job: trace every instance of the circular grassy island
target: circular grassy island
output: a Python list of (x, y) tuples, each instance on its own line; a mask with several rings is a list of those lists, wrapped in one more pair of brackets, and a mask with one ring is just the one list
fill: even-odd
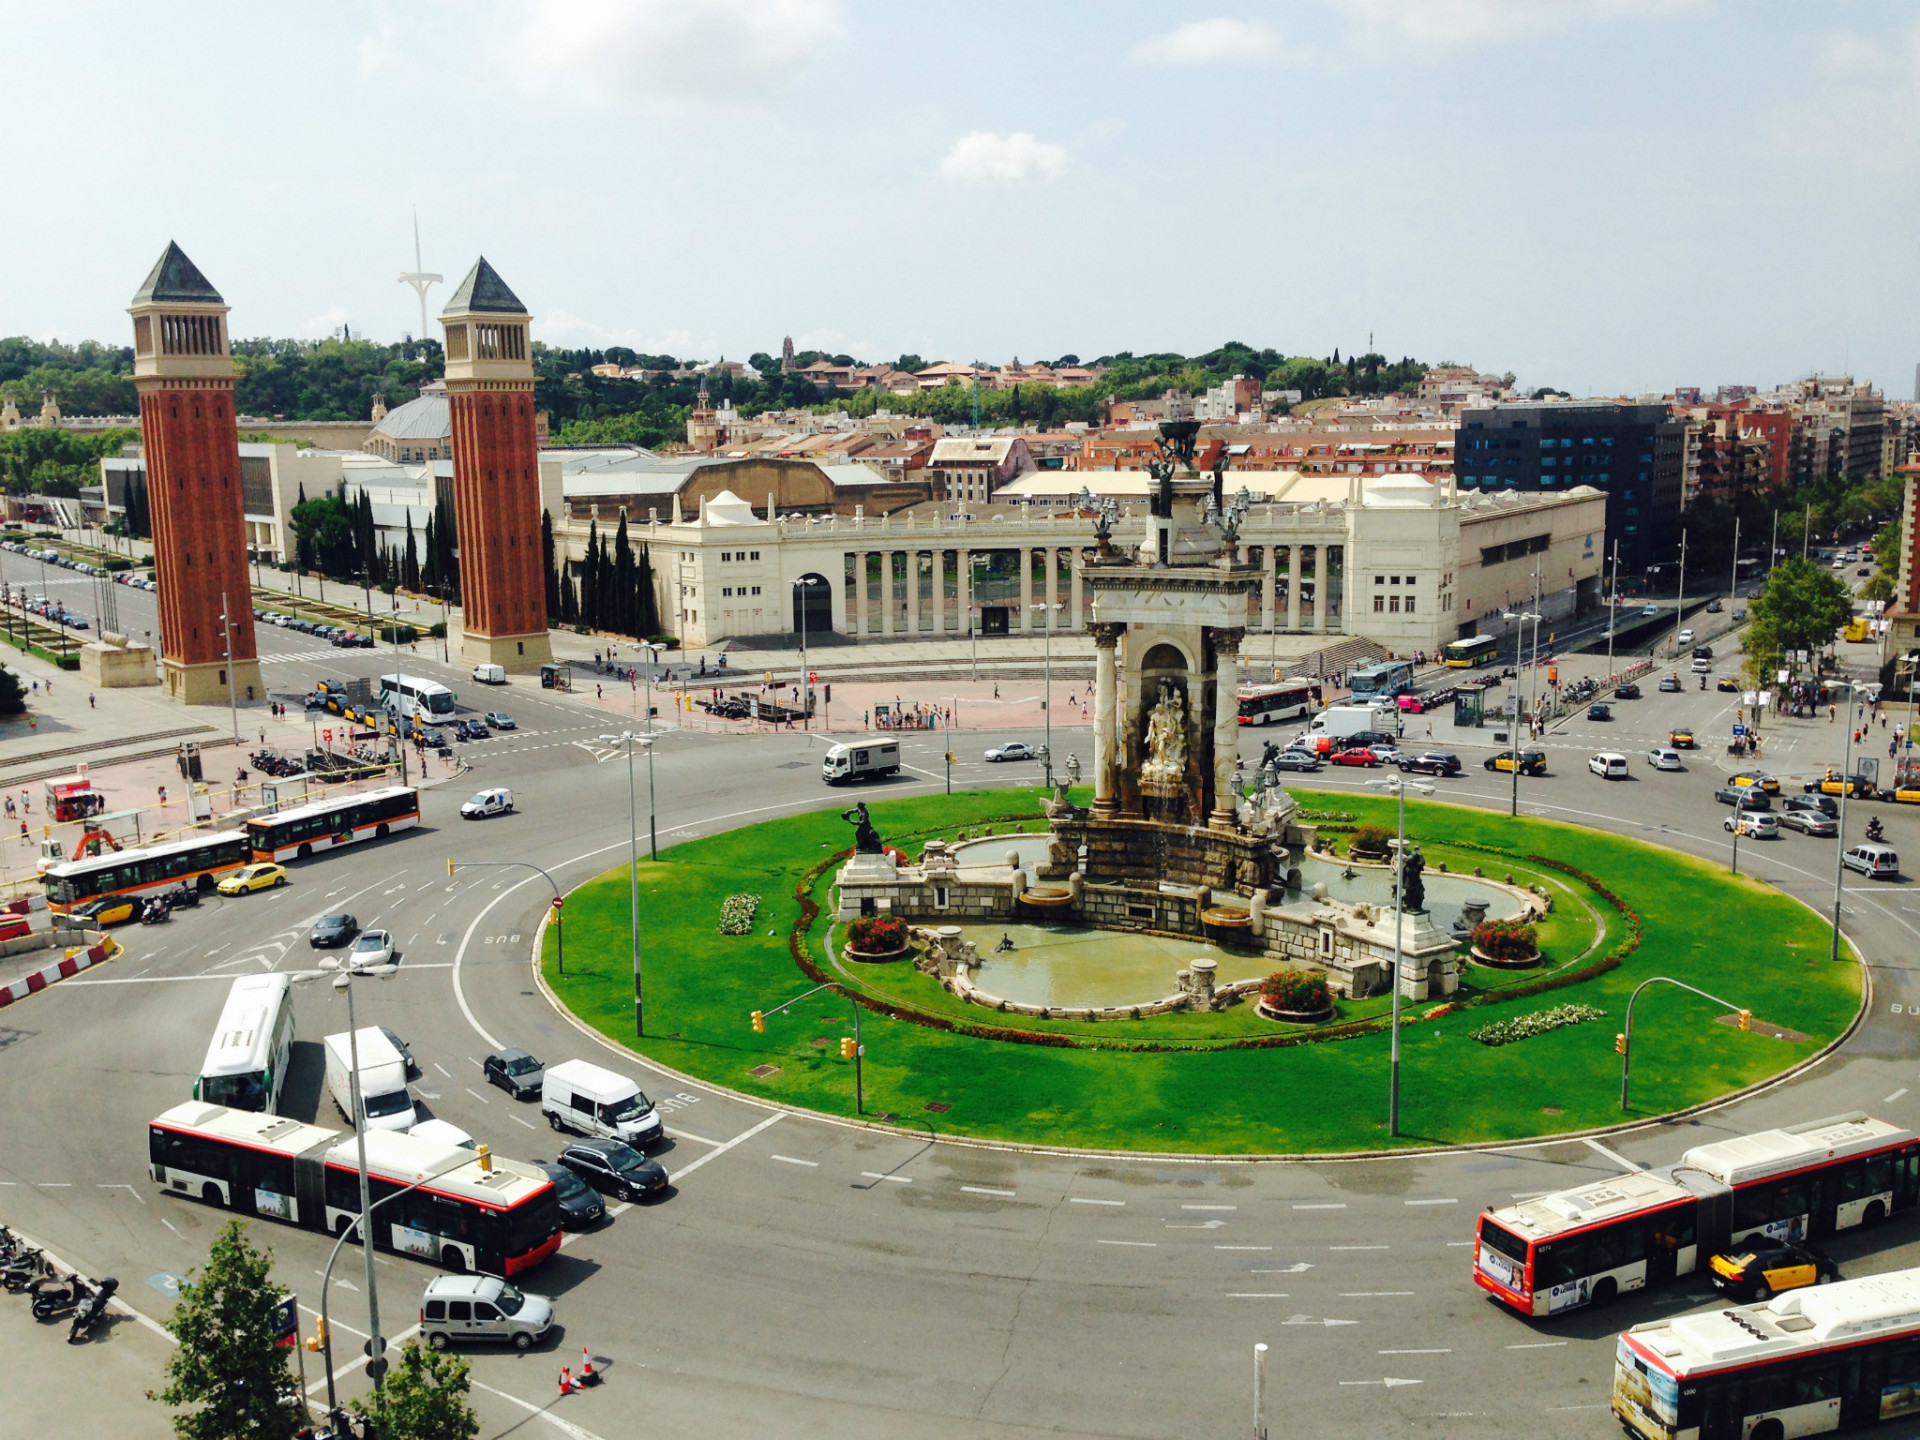
[[(663, 1065), (728, 1089), (845, 1118), (854, 1115), (852, 1061), (840, 1059), (840, 1037), (853, 1031), (850, 999), (824, 991), (754, 1029), (750, 1020), (829, 978), (861, 1001), (866, 1115), (920, 1132), (1051, 1146), (1223, 1154), (1308, 1154), (1502, 1141), (1596, 1127), (1685, 1109), (1763, 1080), (1808, 1060), (1847, 1029), (1861, 1005), (1861, 974), (1851, 951), (1828, 963), (1829, 931), (1810, 910), (1772, 889), (1672, 851), (1587, 829), (1438, 803), (1408, 803), (1408, 837), (1422, 846), (1430, 869), (1543, 887), (1554, 903), (1536, 930), (1543, 963), (1522, 972), (1469, 964), (1450, 1003), (1403, 1003), (1401, 1137), (1386, 1137), (1388, 996), (1339, 1002), (1331, 1020), (1312, 1026), (1279, 1025), (1245, 1002), (1216, 1013), (1178, 1013), (1119, 1020), (1001, 1015), (959, 998), (911, 965), (849, 965), (829, 892), (850, 832), (831, 808), (676, 845), (638, 871), (648, 1037), (634, 1039), (627, 868), (606, 872), (567, 897), (567, 975), (557, 974), (555, 935), (546, 934), (541, 966), (555, 995), (585, 1022)], [(922, 842), (968, 829), (1044, 831), (1041, 791), (1018, 788), (873, 803), (872, 819), (886, 841), (916, 856)], [(1806, 1040), (1777, 1040), (1724, 1023), (1707, 1002), (1658, 986), (1636, 1007), (1633, 1112), (1621, 1115), (1615, 1035), (1634, 985), (1663, 974), (1719, 994)], [(1353, 826), (1392, 823), (1392, 800), (1299, 791), (1303, 819), (1341, 849)], [(723, 906), (731, 918), (752, 912), (748, 933), (721, 933)], [(1506, 1023), (1570, 1005), (1555, 1025)]]

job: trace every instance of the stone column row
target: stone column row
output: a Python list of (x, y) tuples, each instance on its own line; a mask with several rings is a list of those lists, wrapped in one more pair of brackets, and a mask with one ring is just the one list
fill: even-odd
[(1239, 733), (1237, 702), (1239, 675), (1238, 651), (1245, 632), (1243, 626), (1211, 630), (1216, 668), (1213, 725), (1214, 799), (1209, 821), (1214, 827), (1231, 828), (1234, 824), (1236, 804), (1235, 766)]
[(1088, 627), (1096, 648), (1096, 684), (1093, 744), (1094, 811), (1104, 817), (1112, 817), (1117, 810), (1116, 771), (1117, 734), (1116, 730), (1117, 688), (1116, 645), (1125, 627), (1115, 623), (1095, 622)]

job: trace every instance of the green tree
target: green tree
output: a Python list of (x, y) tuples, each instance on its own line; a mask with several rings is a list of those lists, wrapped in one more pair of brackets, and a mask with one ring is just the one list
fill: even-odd
[(409, 1340), (379, 1389), (365, 1398), (360, 1406), (373, 1431), (386, 1440), (474, 1440), (479, 1431), (479, 1420), (466, 1400), (470, 1392), (469, 1363), (466, 1359), (421, 1348), (417, 1340)]
[(1877, 601), (1890, 601), (1895, 594), (1896, 586), (1894, 578), (1886, 570), (1882, 569), (1877, 571), (1862, 587), (1859, 593), (1862, 600), (1870, 602)]
[(561, 614), (559, 577), (556, 569), (554, 541), (551, 514), (543, 509), (541, 525), (544, 581), (546, 613), (551, 618), (549, 623), (559, 619)]
[(215, 1235), (206, 1265), (190, 1275), (182, 1287), (171, 1323), (177, 1346), (166, 1365), (167, 1387), (148, 1396), (183, 1412), (172, 1421), (180, 1440), (291, 1440), (306, 1418), (297, 1380), (287, 1364), (288, 1351), (276, 1344), (277, 1314), (282, 1297), (271, 1277), (272, 1251), (251, 1244), (240, 1221), (230, 1221)]
[(356, 516), (353, 510), (337, 496), (329, 495), (296, 504), (290, 515), (298, 551), (305, 565), (316, 565), (325, 575), (343, 580), (357, 578), (359, 568), (357, 556)]
[(1828, 644), (1853, 612), (1853, 599), (1843, 579), (1814, 563), (1794, 557), (1781, 563), (1749, 605), (1750, 625), (1742, 646), (1755, 680), (1783, 667), (1788, 653), (1797, 650), (1814, 651)]
[(23, 713), (26, 707), (26, 692), (19, 679), (8, 667), (0, 664), (0, 715), (17, 715)]

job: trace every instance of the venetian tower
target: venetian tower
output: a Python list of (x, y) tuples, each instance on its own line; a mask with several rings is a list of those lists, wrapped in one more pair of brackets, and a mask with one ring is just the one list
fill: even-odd
[(528, 311), (483, 257), (477, 261), (443, 309), (446, 387), (449, 395), (456, 518), (464, 624), (462, 656), (469, 663), (498, 663), (510, 671), (529, 671), (550, 660), (540, 528), (541, 509)]
[(252, 612), (234, 399), (234, 377), (224, 301), (176, 243), (170, 243), (130, 305), (135, 341), (135, 371), (151, 509), (165, 694), (185, 704), (214, 704), (263, 697)]

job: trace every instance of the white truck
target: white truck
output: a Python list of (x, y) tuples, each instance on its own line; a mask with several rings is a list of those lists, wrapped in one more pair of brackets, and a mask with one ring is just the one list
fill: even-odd
[(1397, 733), (1399, 714), (1396, 704), (1390, 701), (1377, 703), (1364, 702), (1329, 706), (1314, 717), (1307, 732), (1309, 736), (1338, 739), (1369, 731), (1392, 735)]
[(407, 1086), (405, 1059), (378, 1027), (364, 1027), (353, 1033), (343, 1032), (325, 1036), (326, 1075), (329, 1092), (343, 1117), (352, 1118), (351, 1080), (353, 1072), (353, 1051), (357, 1048), (362, 1106), (368, 1129), (410, 1131), (415, 1121), (414, 1105)]
[(577, 1058), (548, 1068), (543, 1073), (541, 1107), (552, 1129), (615, 1139), (639, 1148), (660, 1139), (664, 1128), (658, 1111), (634, 1081)]
[(872, 778), (884, 778), (897, 773), (900, 767), (899, 743), (891, 741), (872, 741), (858, 744), (835, 744), (824, 754), (822, 771), (823, 779), (828, 785), (839, 785)]

